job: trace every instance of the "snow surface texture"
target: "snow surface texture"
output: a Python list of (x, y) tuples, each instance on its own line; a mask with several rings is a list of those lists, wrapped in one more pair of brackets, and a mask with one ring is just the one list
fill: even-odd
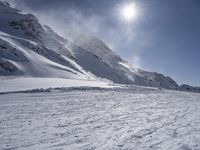
[(130, 90), (125, 92), (123, 91), (89, 90), (85, 91), (79, 90), (75, 90), (68, 92), (62, 92), (56, 91), (47, 93), (5, 94), (0, 96), (0, 150), (10, 149), (31, 150), (72, 150), (80, 149), (83, 150), (95, 149), (102, 150), (126, 150), (130, 149), (139, 150), (200, 150), (200, 94), (179, 92), (155, 90), (154, 91), (146, 89), (139, 92)]
[(145, 86), (160, 87), (171, 89), (176, 89), (177, 83), (170, 78), (158, 73), (148, 72), (135, 68), (130, 65), (114, 52), (100, 39), (87, 35), (83, 35), (73, 43), (55, 33), (50, 27), (41, 24), (39, 20), (34, 15), (22, 13), (18, 10), (13, 8), (6, 3), (0, 2), (0, 76), (15, 76), (59, 78), (94, 80), (109, 80), (115, 83), (124, 84), (133, 84)]

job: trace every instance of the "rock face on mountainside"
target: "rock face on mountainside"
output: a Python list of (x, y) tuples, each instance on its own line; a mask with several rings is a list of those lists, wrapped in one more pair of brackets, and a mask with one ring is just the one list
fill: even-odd
[(185, 91), (192, 92), (200, 93), (200, 87), (196, 87), (185, 84), (183, 84), (179, 86), (178, 85), (177, 90), (181, 91)]
[(132, 84), (155, 87), (160, 87), (170, 89), (177, 89), (177, 83), (171, 78), (158, 73), (144, 71), (136, 68), (130, 65), (114, 52), (101, 40), (95, 37), (84, 36), (77, 42), (73, 43), (55, 33), (51, 28), (46, 25), (42, 25), (34, 15), (21, 13), (20, 10), (11, 7), (8, 3), (0, 1), (0, 76), (20, 76), (43, 77), (55, 77), (79, 79), (90, 79), (95, 80), (104, 79), (109, 80), (115, 83), (124, 84)]

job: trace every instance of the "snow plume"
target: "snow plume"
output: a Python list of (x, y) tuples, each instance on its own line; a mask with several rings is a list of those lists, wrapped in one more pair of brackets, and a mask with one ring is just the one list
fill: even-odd
[(27, 5), (27, 2), (23, 0), (21, 1), (13, 0), (9, 0), (9, 1), (12, 5), (13, 6), (21, 9), (27, 12), (33, 13), (41, 22), (41, 23), (49, 25), (51, 28), (61, 35), (70, 39), (71, 41), (75, 37), (82, 33), (90, 35), (97, 35), (102, 31), (99, 31), (103, 28), (104, 22), (104, 17), (94, 14), (88, 14), (84, 13), (76, 8), (72, 7), (68, 8), (65, 8), (68, 6), (51, 6), (47, 9), (45, 6), (43, 9), (39, 9), (35, 10)]
[(130, 63), (134, 65), (133, 66), (137, 68), (141, 68), (141, 58), (139, 56), (135, 56), (131, 59)]
[[(13, 6), (24, 10), (24, 11), (32, 13), (37, 16), (42, 23), (50, 26), (51, 28), (64, 37), (65, 37), (73, 42), (75, 39), (77, 42), (77, 37), (79, 38), (81, 34), (83, 34), (95, 36), (101, 39), (113, 50), (126, 59), (131, 63), (137, 67), (139, 66), (141, 59), (139, 53), (134, 47), (134, 43), (138, 42), (138, 37), (140, 33), (136, 32), (133, 23), (129, 26), (121, 21), (116, 14), (115, 7), (117, 6), (112, 6), (111, 10), (106, 13), (108, 14), (104, 14), (93, 12), (89, 13), (77, 8), (76, 6), (70, 5), (70, 7), (66, 5), (61, 6), (60, 4), (58, 5), (46, 7), (39, 6), (36, 10), (29, 6), (25, 0), (18, 1), (16, 0), (9, 0)], [(39, 3), (36, 1), (31, 3)], [(137, 53), (137, 57), (135, 57), (135, 53)], [(115, 24), (113, 26), (113, 19), (114, 21)], [(44, 1), (40, 3), (44, 3)]]

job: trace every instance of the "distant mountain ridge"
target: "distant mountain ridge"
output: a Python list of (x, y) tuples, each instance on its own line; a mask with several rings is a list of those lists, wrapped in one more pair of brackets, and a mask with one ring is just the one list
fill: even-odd
[(20, 10), (13, 8), (6, 2), (0, 1), (0, 76), (18, 76), (41, 77), (54, 77), (78, 79), (95, 80), (109, 80), (115, 83), (124, 84), (132, 84), (144, 86), (156, 87), (170, 89), (181, 89), (175, 81), (171, 78), (158, 73), (144, 71), (130, 65), (114, 52), (101, 40), (95, 37), (82, 36), (77, 42), (73, 43), (54, 32), (50, 27), (41, 24), (35, 16), (31, 14), (24, 14), (20, 12)]

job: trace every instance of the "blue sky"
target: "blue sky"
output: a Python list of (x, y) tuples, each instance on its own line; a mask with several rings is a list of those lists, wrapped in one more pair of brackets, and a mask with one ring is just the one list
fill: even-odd
[(102, 39), (115, 51), (122, 57), (135, 66), (150, 71), (162, 73), (171, 77), (179, 83), (185, 83), (200, 86), (200, 4), (200, 0), (133, 0), (138, 8), (138, 17), (129, 24), (120, 18), (118, 9), (125, 3), (133, 2), (129, 0), (31, 0), (10, 0), (17, 6), (33, 13), (40, 18), (43, 22), (48, 24), (55, 30), (64, 36), (69, 37), (70, 34), (74, 32), (83, 32), (92, 34)]

